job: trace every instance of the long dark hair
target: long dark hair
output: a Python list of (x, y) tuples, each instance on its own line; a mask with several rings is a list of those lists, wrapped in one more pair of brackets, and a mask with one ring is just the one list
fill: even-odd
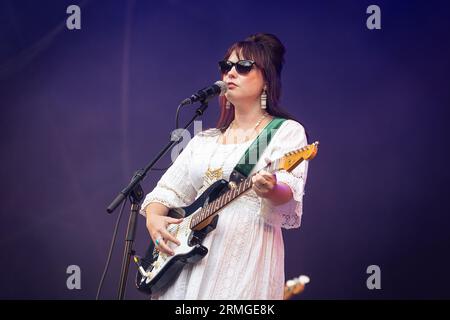
[[(250, 59), (256, 62), (257, 67), (261, 69), (267, 88), (267, 105), (266, 110), (271, 116), (295, 120), (294, 117), (280, 107), (279, 103), (281, 94), (281, 74), (284, 62), (285, 47), (275, 35), (266, 33), (258, 33), (248, 37), (243, 41), (235, 42), (226, 52), (224, 59), (227, 60), (231, 55), (235, 51), (239, 59)], [(225, 96), (221, 96), (219, 102), (221, 113), (216, 128), (224, 131), (234, 119), (234, 107), (231, 103), (229, 110), (225, 107), (227, 100)]]

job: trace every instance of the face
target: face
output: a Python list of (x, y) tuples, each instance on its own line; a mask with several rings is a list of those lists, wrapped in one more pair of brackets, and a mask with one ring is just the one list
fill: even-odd
[[(245, 74), (239, 74), (236, 70), (235, 66), (228, 72), (223, 75), (222, 80), (228, 84), (228, 89), (225, 95), (228, 100), (235, 106), (245, 102), (250, 103), (259, 99), (264, 87), (264, 79), (261, 70), (254, 64), (253, 67), (249, 73)], [(244, 58), (239, 59), (235, 51), (234, 51), (228, 59), (230, 62), (236, 62), (240, 60), (244, 60)]]

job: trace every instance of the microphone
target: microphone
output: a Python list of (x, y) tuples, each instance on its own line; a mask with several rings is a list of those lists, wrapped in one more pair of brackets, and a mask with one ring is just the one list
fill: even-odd
[(198, 91), (198, 92), (183, 100), (180, 105), (182, 106), (184, 105), (191, 104), (198, 101), (206, 101), (213, 97), (218, 95), (223, 96), (226, 92), (228, 88), (226, 83), (222, 81), (216, 81), (213, 85), (204, 88)]

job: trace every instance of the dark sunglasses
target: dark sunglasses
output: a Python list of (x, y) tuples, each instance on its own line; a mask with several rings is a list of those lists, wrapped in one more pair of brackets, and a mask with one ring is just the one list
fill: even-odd
[(219, 68), (222, 73), (223, 74), (228, 73), (233, 67), (233, 65), (238, 73), (243, 75), (249, 73), (255, 64), (255, 61), (249, 60), (240, 60), (234, 63), (230, 61), (226, 60), (222, 60), (224, 61), (219, 61)]

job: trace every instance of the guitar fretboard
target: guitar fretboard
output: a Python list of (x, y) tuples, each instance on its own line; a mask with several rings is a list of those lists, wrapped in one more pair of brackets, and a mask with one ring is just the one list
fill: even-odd
[[(244, 180), (236, 184), (236, 186), (227, 191), (206, 206), (202, 208), (202, 210), (193, 215), (190, 225), (190, 229), (195, 229), (199, 224), (215, 215), (219, 210), (231, 202), (252, 187), (252, 180), (253, 174)], [(278, 166), (278, 160), (276, 160), (263, 169), (272, 173)]]

